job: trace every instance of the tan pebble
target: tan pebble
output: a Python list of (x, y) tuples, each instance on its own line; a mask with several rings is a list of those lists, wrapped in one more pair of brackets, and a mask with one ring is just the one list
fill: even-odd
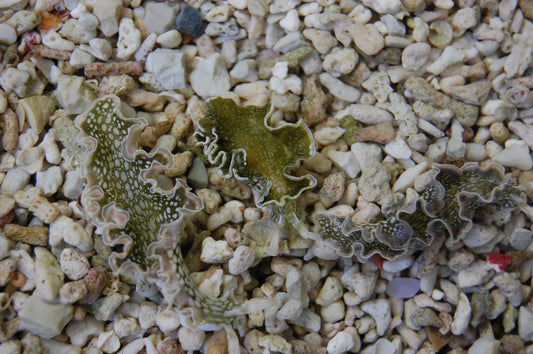
[(51, 203), (44, 197), (39, 195), (34, 198), (30, 204), (29, 211), (33, 212), (41, 221), (48, 224), (52, 222), (60, 215), (60, 211)]
[(15, 224), (7, 224), (4, 228), (4, 232), (6, 237), (16, 242), (23, 242), (31, 245), (38, 246), (46, 246), (48, 239), (48, 228), (43, 226), (23, 226)]
[(370, 141), (375, 142), (381, 144), (386, 144), (393, 140), (396, 135), (395, 130), (391, 123), (387, 122), (362, 128), (352, 133), (356, 142), (361, 142)]
[(124, 96), (127, 103), (133, 107), (141, 107), (145, 110), (151, 112), (157, 112), (162, 111), (164, 107), (165, 99), (157, 94), (139, 89), (134, 88)]
[(519, 6), (524, 16), (525, 17), (530, 20), (533, 20), (533, 0), (519, 0)]
[(224, 330), (220, 330), (218, 331), (213, 333), (208, 342), (206, 352), (208, 354), (222, 354), (227, 353), (228, 348), (228, 344), (226, 334)]
[(33, 45), (30, 52), (33, 56), (37, 57), (67, 61), (70, 59), (71, 53), (70, 51), (51, 48), (47, 46), (43, 45)]
[(494, 122), (496, 123), (491, 124), (489, 130), (493, 139), (498, 143), (501, 145), (504, 145), (506, 141), (510, 138), (510, 135), (509, 130), (505, 127), (503, 123), (499, 122)]
[(16, 215), (14, 210), (11, 210), (10, 212), (0, 218), (0, 228), (7, 224), (11, 223), (15, 218)]
[(9, 152), (13, 152), (16, 148), (18, 143), (18, 119), (16, 114), (11, 109), (7, 109), (3, 115), (4, 127), (4, 131), (2, 137), (2, 144), (5, 150)]
[(308, 126), (313, 126), (321, 122), (328, 117), (326, 113), (330, 100), (321, 87), (315, 75), (304, 80), (303, 85), (303, 99), (301, 103), (301, 110), (304, 121)]
[(15, 271), (11, 279), (10, 283), (13, 287), (18, 288), (22, 287), (26, 282), (26, 278), (27, 279), (25, 275), (19, 271)]

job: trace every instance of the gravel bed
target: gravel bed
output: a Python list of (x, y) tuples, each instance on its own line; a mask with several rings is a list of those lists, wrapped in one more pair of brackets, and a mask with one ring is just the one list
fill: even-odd
[(110, 0), (0, 0), (0, 353), (353, 353), (533, 353), (533, 156), (533, 0), (197, 0), (175, 1)]

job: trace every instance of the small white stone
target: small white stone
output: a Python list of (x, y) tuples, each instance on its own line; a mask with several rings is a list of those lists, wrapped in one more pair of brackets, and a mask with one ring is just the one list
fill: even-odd
[(15, 43), (17, 39), (17, 35), (15, 29), (11, 26), (7, 24), (4, 23), (0, 23), (0, 44), (10, 45), (11, 44)]
[(202, 244), (202, 252), (200, 257), (203, 262), (212, 264), (219, 263), (223, 263), (228, 261), (233, 255), (233, 251), (228, 245), (227, 241), (223, 240), (215, 241), (212, 237), (207, 237)]
[(169, 30), (172, 26), (174, 24), (175, 16), (173, 8), (166, 3), (148, 2), (145, 6), (145, 17), (144, 15), (143, 23), (149, 33), (155, 33), (159, 35)]
[(83, 278), (88, 272), (90, 268), (90, 264), (85, 256), (75, 249), (71, 248), (65, 248), (61, 253), (60, 258), (60, 262), (61, 268), (65, 275), (72, 280), (78, 280)]
[(335, 117), (340, 119), (348, 115), (352, 116), (355, 119), (362, 123), (366, 124), (371, 125), (388, 122), (392, 122), (394, 119), (391, 113), (385, 110), (371, 105), (363, 104), (351, 104), (344, 109), (336, 113)]
[(69, 60), (70, 65), (71, 65), (75, 68), (82, 68), (86, 65), (95, 61), (95, 57), (93, 55), (86, 51), (81, 49), (82, 48), (77, 47), (73, 51)]
[(464, 58), (464, 54), (453, 46), (450, 45), (445, 48), (440, 57), (436, 60), (429, 66), (427, 68), (427, 72), (437, 75), (443, 71), (449, 66), (462, 62), (463, 58)]
[(174, 307), (170, 306), (161, 305), (159, 308), (155, 317), (155, 321), (157, 325), (162, 332), (167, 333), (172, 331), (176, 329), (180, 326), (180, 319), (178, 311)]
[(325, 56), (322, 66), (325, 71), (332, 73), (332, 75), (337, 76), (344, 74), (347, 74), (353, 71), (358, 61), (358, 56), (353, 48), (341, 48), (343, 49), (334, 50), (329, 54)]
[(67, 323), (72, 319), (73, 313), (73, 309), (72, 305), (56, 304), (52, 304), (44, 301), (38, 296), (34, 294), (28, 297), (25, 301), (22, 309), (17, 313), (21, 321), (21, 327), (26, 330), (42, 338), (48, 339), (56, 336), (60, 334)]
[(355, 341), (352, 334), (345, 330), (344, 330), (337, 333), (334, 337), (330, 339), (327, 345), (327, 350), (328, 354), (338, 354), (345, 353), (351, 350), (355, 345)]
[(249, 82), (253, 82), (258, 80), (258, 74), (256, 66), (256, 61), (252, 59), (246, 59), (237, 62), (229, 73), (232, 78), (240, 81)]
[(322, 73), (319, 77), (321, 84), (327, 88), (332, 95), (345, 101), (350, 102), (356, 102), (361, 95), (360, 91), (354, 87), (346, 84), (340, 80), (334, 77), (328, 73)]
[(111, 37), (118, 32), (118, 23), (120, 12), (121, 7), (122, 9), (122, 4), (121, 0), (95, 0), (91, 2), (92, 8), (92, 13), (98, 18), (99, 22), (99, 28), (102, 33), (107, 37)]
[(479, 261), (472, 264), (458, 273), (457, 281), (457, 285), (462, 288), (465, 288), (479, 285), (487, 281), (490, 275), (485, 263), (480, 261)]
[(5, 176), (0, 187), (0, 193), (10, 196), (14, 195), (18, 191), (23, 189), (28, 183), (31, 175), (26, 172), (21, 168), (15, 168), (8, 170)]
[(390, 261), (386, 259), (383, 263), (383, 270), (384, 270), (391, 273), (396, 273), (408, 268), (413, 264), (413, 259), (411, 256), (407, 257), (403, 256)]
[(343, 128), (337, 127), (322, 127), (313, 134), (316, 141), (320, 144), (324, 145), (328, 145), (333, 143), (342, 136), (345, 130)]
[(430, 45), (424, 42), (419, 43), (415, 43), (411, 44), (405, 48), (402, 52), (402, 65), (405, 69), (415, 71), (421, 68), (428, 60), (431, 48)]
[(525, 341), (533, 341), (533, 313), (528, 306), (521, 306), (519, 310), (518, 319), (518, 332), (521, 339)]
[(255, 260), (255, 253), (253, 249), (249, 247), (241, 245), (234, 251), (233, 256), (228, 263), (228, 270), (230, 274), (234, 275), (238, 275), (242, 273), (252, 266)]
[(465, 245), (471, 248), (479, 247), (489, 243), (498, 235), (498, 230), (494, 226), (490, 225), (485, 225), (475, 223), (472, 227), (467, 233), (465, 233), (463, 241)]
[(298, 11), (296, 9), (292, 9), (287, 12), (285, 17), (279, 21), (279, 25), (283, 28), (289, 32), (297, 31), (300, 28), (301, 22), (299, 19)]
[(47, 170), (43, 171), (37, 171), (36, 176), (36, 187), (40, 188), (44, 196), (48, 196), (52, 195), (56, 193), (63, 182), (63, 173), (62, 169), (58, 166), (50, 166)]
[(474, 342), (469, 349), (467, 354), (497, 354), (501, 352), (500, 350), (501, 344), (500, 346), (500, 341), (495, 339), (493, 335), (486, 334), (481, 337)]
[(139, 333), (140, 329), (138, 322), (135, 318), (131, 317), (122, 317), (118, 316), (120, 317), (115, 318), (114, 325), (114, 330), (118, 337), (122, 338), (135, 335), (135, 334)]
[(96, 343), (96, 347), (105, 353), (112, 353), (117, 352), (121, 345), (119, 338), (113, 330), (103, 332), (99, 335)]
[(153, 49), (156, 43), (157, 38), (157, 34), (153, 33), (151, 33), (144, 39), (136, 52), (135, 51), (134, 57), (135, 61), (141, 62), (141, 63), (145, 62), (147, 55), (152, 52)]
[(49, 243), (54, 246), (59, 244), (62, 241), (76, 247), (83, 252), (91, 250), (93, 246), (93, 239), (82, 226), (67, 216), (61, 215), (55, 221), (50, 224), (49, 233)]
[(35, 261), (35, 278), (37, 291), (40, 296), (49, 301), (55, 300), (64, 281), (64, 275), (56, 258), (44, 247), (36, 247), (34, 250), (36, 258)]
[(138, 318), (140, 326), (143, 330), (150, 328), (156, 324), (157, 306), (154, 302), (146, 302), (146, 301), (141, 303), (139, 311), (139, 316)]
[(451, 325), (451, 332), (456, 335), (461, 335), (467, 328), (469, 324), (470, 319), (472, 310), (467, 296), (461, 291), (458, 304), (455, 312), (453, 321)]
[(369, 24), (365, 25), (357, 23), (350, 26), (349, 32), (355, 44), (359, 50), (368, 55), (374, 55), (378, 53), (384, 47), (385, 43), (383, 36), (376, 28), (373, 24)]
[(106, 39), (100, 38), (94, 38), (89, 41), (89, 45), (84, 44), (80, 45), (80, 49), (82, 49), (88, 52), (95, 57), (103, 61), (107, 61), (111, 57), (112, 53), (112, 49), (110, 43)]
[(412, 152), (410, 148), (404, 140), (398, 135), (397, 135), (395, 139), (385, 145), (383, 149), (388, 155), (397, 159), (407, 159), (411, 157)]
[(205, 332), (200, 330), (196, 330), (185, 327), (181, 327), (178, 332), (178, 338), (180, 343), (183, 350), (190, 351), (200, 350), (202, 346), (205, 339)]
[(337, 43), (337, 41), (333, 35), (329, 31), (310, 28), (306, 28), (303, 32), (304, 37), (308, 39), (312, 42), (314, 48), (321, 54), (325, 54), (331, 51), (331, 50)]
[(173, 29), (171, 30), (163, 33), (158, 36), (156, 42), (162, 46), (163, 48), (167, 48), (171, 49), (179, 47), (182, 42), (182, 36), (177, 30)]
[(496, 154), (493, 158), (495, 161), (500, 163), (504, 166), (509, 167), (515, 167), (524, 171), (531, 170), (533, 166), (533, 162), (530, 150), (526, 143), (522, 141), (514, 139), (508, 139), (505, 144), (505, 148), (500, 152)]
[(338, 300), (333, 302), (327, 305), (322, 306), (320, 312), (323, 321), (327, 323), (335, 323), (343, 319), (345, 315), (345, 305), (343, 299)]
[(85, 297), (88, 291), (84, 281), (79, 279), (78, 281), (74, 281), (66, 283), (60, 288), (59, 295), (60, 303), (65, 304), (72, 304), (80, 300)]
[(83, 321), (73, 321), (69, 323), (66, 329), (66, 333), (69, 337), (72, 344), (79, 346), (83, 346), (86, 344), (89, 337), (100, 334), (104, 328), (104, 323), (96, 320), (93, 315), (87, 315)]
[(324, 153), (333, 163), (336, 166), (342, 170), (351, 178), (355, 178), (360, 172), (360, 168), (357, 160), (353, 153), (350, 151), (345, 152), (327, 149)]
[(97, 33), (95, 28), (91, 30), (86, 29), (79, 20), (75, 19), (69, 19), (63, 24), (59, 33), (62, 36), (66, 39), (76, 44), (84, 43), (88, 43), (91, 39), (95, 39), (97, 37)]
[(71, 51), (75, 50), (75, 45), (72, 41), (62, 38), (57, 32), (53, 31), (49, 31), (48, 33), (44, 34), (41, 38), (44, 45), (53, 49)]
[(389, 300), (382, 299), (367, 301), (361, 304), (361, 309), (372, 316), (372, 317), (376, 323), (376, 330), (378, 335), (382, 336), (388, 328), (390, 323), (392, 319), (391, 312), (391, 305)]
[(186, 87), (185, 74), (185, 52), (181, 50), (163, 49), (157, 49), (148, 55), (146, 61), (146, 70), (149, 72), (154, 74), (157, 80), (165, 90), (182, 89)]
[(230, 78), (223, 59), (221, 55), (217, 53), (213, 53), (208, 57), (199, 62), (194, 70), (190, 73), (190, 79), (191, 85), (196, 94), (197, 94), (203, 98), (207, 98), (215, 96), (220, 96), (227, 92), (230, 88)]
[(355, 143), (351, 145), (351, 151), (357, 160), (360, 167), (361, 171), (365, 171), (372, 166), (377, 162), (381, 162), (383, 158), (382, 157), (381, 150), (377, 144), (369, 143)]
[(341, 281), (334, 277), (329, 276), (325, 281), (316, 298), (315, 303), (322, 306), (327, 305), (337, 300), (342, 297), (343, 291)]

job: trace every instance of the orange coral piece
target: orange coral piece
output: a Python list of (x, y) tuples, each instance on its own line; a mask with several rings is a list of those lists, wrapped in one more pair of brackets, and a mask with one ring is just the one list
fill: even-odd
[(52, 30), (54, 31), (59, 29), (64, 22), (69, 18), (70, 12), (66, 10), (61, 11), (54, 11), (50, 13), (46, 12), (41, 13), (41, 21), (39, 25), (39, 30), (41, 34), (45, 34)]

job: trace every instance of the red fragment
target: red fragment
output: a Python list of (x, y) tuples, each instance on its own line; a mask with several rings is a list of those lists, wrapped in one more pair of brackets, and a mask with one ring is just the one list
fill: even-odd
[(381, 255), (380, 255), (376, 253), (369, 258), (368, 257), (369, 262), (373, 264), (378, 268), (381, 270), (383, 269), (383, 262), (384, 260)]
[(512, 259), (511, 256), (495, 252), (488, 255), (487, 260), (490, 264), (494, 264), (498, 265), (500, 271), (502, 271), (512, 263)]

